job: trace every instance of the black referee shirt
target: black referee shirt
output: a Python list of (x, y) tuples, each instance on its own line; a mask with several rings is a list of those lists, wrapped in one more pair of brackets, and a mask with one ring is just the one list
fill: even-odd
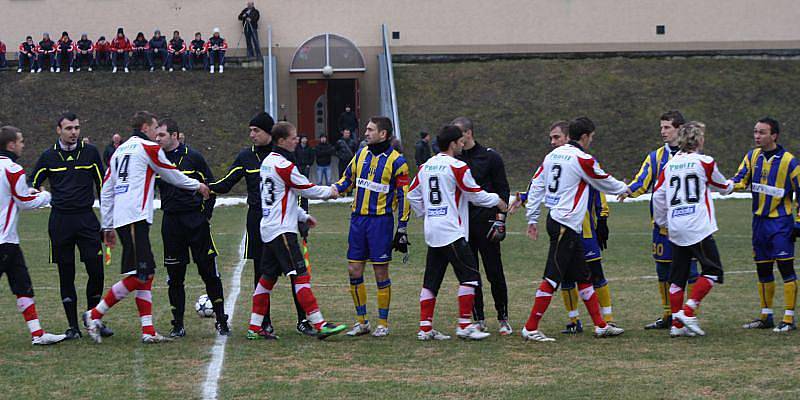
[(49, 178), (52, 197), (51, 205), (54, 210), (67, 213), (81, 212), (92, 209), (95, 198), (95, 191), (99, 195), (105, 171), (97, 148), (90, 144), (84, 144), (79, 140), (74, 150), (70, 151), (63, 150), (58, 140), (54, 145), (43, 152), (39, 158), (29, 183), (31, 187), (38, 189)]

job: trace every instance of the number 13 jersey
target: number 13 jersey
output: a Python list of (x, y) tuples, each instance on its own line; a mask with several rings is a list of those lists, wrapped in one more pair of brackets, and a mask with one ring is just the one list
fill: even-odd
[(726, 194), (733, 190), (733, 182), (727, 181), (718, 169), (716, 163), (712, 157), (696, 153), (688, 153), (678, 152), (663, 168), (656, 183), (652, 200), (656, 225), (668, 227), (669, 240), (679, 246), (688, 246), (698, 243), (718, 230), (713, 201), (710, 195), (710, 190)]

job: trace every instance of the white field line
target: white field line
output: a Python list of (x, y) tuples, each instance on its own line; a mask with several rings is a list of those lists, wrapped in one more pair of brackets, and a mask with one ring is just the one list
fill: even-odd
[[(212, 358), (208, 366), (207, 375), (202, 387), (202, 399), (216, 400), (218, 395), (218, 382), (221, 375), (225, 353), (225, 347), (227, 342), (228, 336), (220, 336), (218, 335), (211, 350)], [(241, 287), (241, 277), (243, 269), (246, 263), (245, 253), (246, 231), (243, 235), (239, 250), (240, 260), (235, 267), (228, 290), (228, 294), (225, 300), (225, 311), (229, 318), (229, 323), (232, 323), (236, 302), (240, 293)]]
[(134, 380), (136, 395), (136, 399), (146, 399), (146, 396), (144, 392), (146, 388), (146, 381), (143, 375), (143, 373), (145, 366), (144, 358), (140, 346), (137, 346), (134, 353)]

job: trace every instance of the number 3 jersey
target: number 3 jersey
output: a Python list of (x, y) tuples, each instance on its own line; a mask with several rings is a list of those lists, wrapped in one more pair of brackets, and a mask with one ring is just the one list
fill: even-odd
[(118, 228), (144, 219), (151, 225), (153, 221), (153, 213), (154, 183), (157, 174), (166, 182), (180, 189), (191, 190), (197, 190), (201, 184), (196, 180), (188, 177), (178, 170), (167, 158), (160, 146), (135, 134), (116, 149), (110, 160), (101, 191), (101, 207), (102, 229)]
[(595, 159), (590, 155), (584, 152), (576, 142), (572, 141), (570, 143), (556, 148), (548, 154), (542, 164), (535, 173), (530, 186), (526, 208), (526, 213), (529, 224), (537, 224), (540, 213), (540, 206), (543, 201), (550, 210), (550, 216), (557, 222), (570, 228), (576, 232), (581, 233), (589, 199), (590, 186), (602, 192), (612, 194), (621, 194), (627, 192), (627, 186), (603, 171)]
[(311, 199), (322, 199), (331, 197), (332, 192), (331, 187), (317, 186), (309, 182), (307, 178), (301, 174), (296, 166), (279, 152), (289, 152), (276, 146), (275, 151), (271, 152), (263, 161), (260, 168), (261, 184), (262, 217), (260, 225), (261, 238), (264, 243), (270, 242), (282, 233), (298, 233), (298, 221), (305, 222), (309, 217), (298, 204), (298, 193), (301, 193), (303, 197)]
[(663, 168), (656, 183), (652, 200), (655, 222), (660, 226), (668, 226), (669, 241), (679, 246), (688, 246), (698, 243), (718, 230), (713, 201), (710, 195), (710, 190), (727, 194), (733, 190), (733, 182), (727, 181), (718, 169), (716, 163), (712, 157), (695, 153), (678, 152)]
[(424, 232), (426, 243), (431, 247), (442, 247), (454, 242), (460, 238), (469, 238), (469, 213), (468, 202), (483, 207), (494, 207), (501, 201), (497, 194), (485, 192), (476, 183), (467, 164), (441, 152), (421, 166), (410, 187), (408, 198), (409, 203), (416, 215), (424, 217)]

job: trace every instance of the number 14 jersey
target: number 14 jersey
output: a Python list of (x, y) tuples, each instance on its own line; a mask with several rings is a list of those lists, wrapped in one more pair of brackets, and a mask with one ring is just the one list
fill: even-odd
[(733, 182), (727, 181), (718, 169), (713, 157), (696, 153), (678, 152), (662, 169), (655, 187), (652, 201), (656, 225), (668, 227), (669, 240), (679, 246), (688, 246), (698, 243), (718, 230), (713, 201), (710, 195), (710, 190), (726, 194), (733, 190)]

